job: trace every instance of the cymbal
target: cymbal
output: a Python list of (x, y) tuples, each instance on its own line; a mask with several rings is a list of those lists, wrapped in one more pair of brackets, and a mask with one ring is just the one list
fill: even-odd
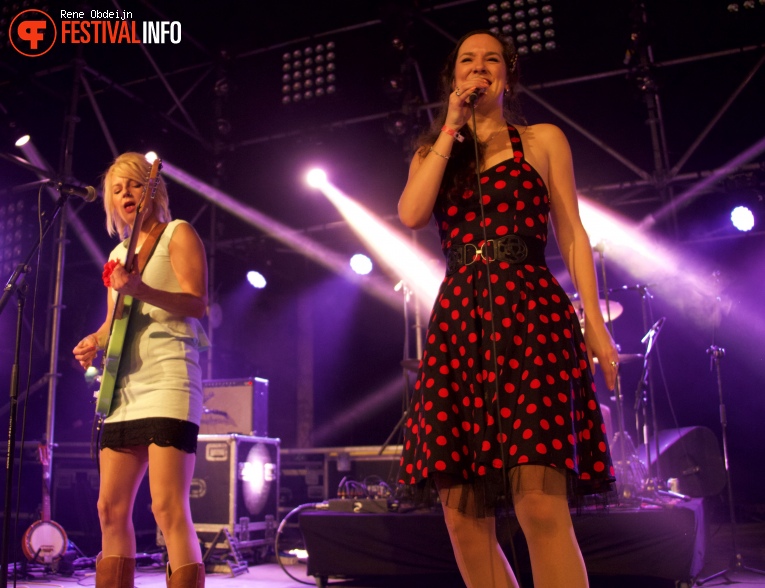
[(416, 373), (419, 367), (420, 360), (416, 358), (406, 359), (401, 361), (401, 366), (405, 369)]
[[(636, 354), (620, 353), (618, 356), (618, 360), (620, 364), (629, 363), (634, 361), (641, 360), (644, 358), (643, 354)], [(594, 363), (600, 363), (597, 357), (594, 358)]]
[[(612, 300), (608, 300), (608, 307), (610, 310), (610, 314), (611, 320), (614, 320), (620, 316), (623, 312), (623, 307), (619, 302)], [(571, 300), (573, 306), (579, 317), (581, 323), (584, 319), (584, 311), (582, 301), (578, 299)], [(602, 316), (608, 322), (608, 316), (606, 300), (602, 299), (599, 299), (599, 304)]]

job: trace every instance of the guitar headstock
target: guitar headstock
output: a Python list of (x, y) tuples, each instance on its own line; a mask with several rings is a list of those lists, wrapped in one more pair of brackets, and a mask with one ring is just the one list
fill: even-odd
[(152, 201), (155, 197), (157, 188), (159, 184), (159, 173), (162, 167), (162, 161), (158, 156), (153, 161), (148, 175), (144, 183), (144, 187), (140, 202), (137, 208), (139, 214), (140, 213), (147, 195)]

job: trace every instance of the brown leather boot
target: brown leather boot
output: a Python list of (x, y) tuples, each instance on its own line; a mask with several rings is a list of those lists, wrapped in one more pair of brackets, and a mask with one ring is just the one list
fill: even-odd
[(131, 558), (119, 556), (109, 556), (103, 557), (100, 552), (96, 559), (96, 573), (95, 588), (134, 588), (135, 558)]
[(168, 588), (204, 588), (205, 584), (205, 567), (203, 563), (192, 563), (181, 566), (172, 572), (168, 563), (167, 567), (166, 580)]

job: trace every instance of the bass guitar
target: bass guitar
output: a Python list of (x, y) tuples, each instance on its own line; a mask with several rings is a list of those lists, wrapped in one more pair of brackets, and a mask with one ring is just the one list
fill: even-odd
[(41, 520), (34, 523), (27, 529), (22, 538), (22, 550), (26, 558), (30, 561), (46, 565), (50, 565), (59, 560), (66, 552), (68, 545), (68, 538), (62, 526), (51, 520), (49, 477), (48, 471), (49, 462), (48, 450), (46, 442), (41, 442), (38, 448), (39, 457), (43, 470), (43, 484)]
[[(109, 415), (118, 372), (133, 301), (132, 296), (118, 294), (112, 313), (109, 340), (103, 356), (103, 362), (99, 390), (95, 393), (96, 403), (96, 417), (99, 423)], [(124, 266), (127, 272), (133, 271), (136, 259), (137, 242), (147, 210), (145, 205), (147, 197), (153, 200), (156, 194), (161, 166), (161, 161), (158, 157), (153, 163), (148, 177), (144, 184), (141, 198), (136, 208), (137, 212), (133, 224), (127, 247), (127, 253)]]

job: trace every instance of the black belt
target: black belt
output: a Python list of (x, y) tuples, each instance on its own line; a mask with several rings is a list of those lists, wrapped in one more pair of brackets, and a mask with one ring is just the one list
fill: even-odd
[(452, 247), (446, 252), (447, 275), (453, 273), (463, 266), (470, 265), (480, 259), (487, 261), (503, 261), (512, 264), (546, 265), (544, 253), (546, 243), (538, 239), (526, 239), (516, 234), (512, 234), (496, 239), (491, 239), (483, 243), (480, 247), (473, 243), (469, 243)]

